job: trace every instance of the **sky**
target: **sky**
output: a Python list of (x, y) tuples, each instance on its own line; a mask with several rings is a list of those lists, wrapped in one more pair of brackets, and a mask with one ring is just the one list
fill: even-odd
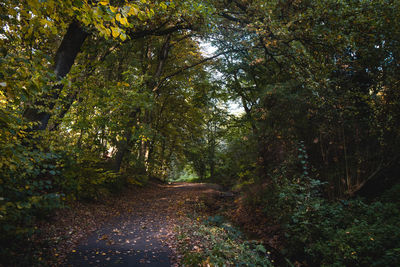
[[(200, 48), (202, 53), (205, 57), (209, 57), (214, 55), (217, 50), (217, 48), (211, 45), (211, 43), (201, 40), (200, 41)], [(244, 112), (244, 110), (240, 103), (238, 103), (234, 101), (228, 101), (228, 110), (230, 114), (237, 116), (242, 115)]]

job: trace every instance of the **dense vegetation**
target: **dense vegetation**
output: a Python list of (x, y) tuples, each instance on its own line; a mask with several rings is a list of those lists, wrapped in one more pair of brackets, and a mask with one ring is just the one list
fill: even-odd
[[(31, 262), (35, 252), (29, 241), (35, 230), (35, 223), (72, 201), (96, 200), (121, 190), (130, 184), (143, 184), (150, 177), (162, 180), (177, 180), (184, 175), (221, 184), (241, 193), (240, 204), (260, 222), (259, 229), (278, 226), (280, 255), (297, 266), (395, 266), (400, 264), (400, 186), (398, 178), (400, 158), (400, 2), (393, 0), (251, 0), (101, 1), (5, 0), (0, 3), (0, 212), (1, 260), (7, 264), (17, 252)], [(228, 107), (231, 102), (239, 103), (245, 112), (233, 116)], [(200, 47), (205, 44), (217, 51), (207, 56)], [(234, 244), (235, 249), (243, 250), (246, 245)], [(241, 260), (251, 260), (250, 250)], [(255, 263), (264, 261), (258, 255)], [(223, 259), (213, 259), (216, 265)]]

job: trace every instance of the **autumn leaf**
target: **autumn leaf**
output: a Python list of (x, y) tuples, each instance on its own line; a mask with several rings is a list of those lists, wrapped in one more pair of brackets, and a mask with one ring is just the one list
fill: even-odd
[(124, 41), (125, 41), (127, 37), (125, 33), (121, 32), (120, 37), (121, 40)]
[(116, 18), (117, 21), (121, 21), (121, 14), (119, 13), (117, 13)]
[(123, 25), (127, 25), (128, 23), (128, 21), (126, 17), (121, 17), (120, 19), (120, 23)]
[(163, 2), (162, 3), (161, 1), (160, 6), (165, 10), (168, 8), (166, 4)]
[(133, 6), (131, 6), (129, 10), (129, 11), (128, 15), (132, 15), (136, 16), (138, 13), (139, 12), (138, 9)]
[(119, 28), (113, 27), (111, 27), (112, 35), (114, 38), (118, 37), (120, 33), (119, 30)]
[(112, 6), (110, 6), (110, 10), (114, 13), (116, 13), (117, 12), (117, 8), (116, 8)]

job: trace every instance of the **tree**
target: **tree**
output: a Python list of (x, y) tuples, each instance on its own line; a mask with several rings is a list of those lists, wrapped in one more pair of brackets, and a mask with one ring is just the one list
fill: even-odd
[[(6, 37), (9, 41), (16, 36), (21, 37), (22, 43), (25, 36), (33, 32), (25, 23), (34, 16), (53, 33), (58, 33), (56, 22), (69, 25), (61, 43), (55, 54), (54, 64), (55, 80), (59, 81), (68, 74), (89, 32), (107, 38), (117, 38), (122, 41), (141, 38), (152, 35), (166, 35), (180, 30), (193, 29), (192, 21), (201, 20), (203, 10), (197, 5), (187, 5), (184, 1), (180, 2), (167, 4), (163, 2), (155, 4), (143, 0), (140, 4), (119, 2), (114, 6), (107, 1), (101, 1), (97, 3), (79, 2), (68, 2), (48, 1), (41, 3), (32, 0), (24, 4), (13, 1), (7, 1), (1, 6), (6, 10), (12, 12), (8, 19), (12, 23), (16, 22), (15, 17), (19, 16), (18, 26), (5, 22), (3, 29), (7, 29)], [(55, 101), (57, 101), (62, 84), (58, 83), (45, 91), (26, 109), (24, 116), (36, 125), (31, 130), (43, 130), (47, 127)], [(186, 14), (193, 14), (193, 20), (185, 20)]]
[[(374, 6), (366, 2), (306, 1), (269, 1), (269, 3), (236, 1), (221, 1), (218, 11), (220, 18), (218, 22), (220, 26), (215, 36), (215, 45), (221, 49), (232, 48), (237, 51), (224, 58), (219, 71), (224, 75), (226, 86), (242, 102), (255, 139), (258, 145), (258, 154), (259, 176), (268, 179), (268, 171), (283, 162), (292, 154), (296, 154), (298, 141), (304, 140), (311, 151), (311, 164), (322, 173), (326, 173), (325, 178), (335, 189), (333, 195), (353, 194), (369, 179), (378, 177), (379, 170), (393, 166), (392, 160), (383, 160), (381, 156), (387, 153), (380, 150), (377, 140), (382, 140), (376, 134), (375, 129), (383, 129), (376, 124), (372, 127), (371, 122), (376, 121), (380, 113), (377, 108), (386, 106), (377, 95), (383, 93), (382, 89), (389, 85), (383, 85), (383, 78), (390, 73), (393, 66), (390, 59), (397, 49), (390, 44), (397, 43), (397, 34), (386, 35), (387, 29), (398, 23), (392, 16), (393, 9), (387, 7), (384, 2), (374, 2)], [(383, 11), (385, 15), (378, 18), (376, 10)], [(336, 17), (341, 17), (343, 21), (338, 21)]]

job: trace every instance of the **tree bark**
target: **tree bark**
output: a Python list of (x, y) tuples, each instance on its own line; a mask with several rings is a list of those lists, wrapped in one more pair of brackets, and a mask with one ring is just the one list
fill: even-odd
[[(56, 53), (55, 60), (54, 71), (56, 76), (58, 82), (68, 74), (85, 40), (88, 35), (79, 24), (77, 21), (73, 21), (69, 26)], [(45, 130), (51, 117), (51, 109), (53, 109), (55, 102), (58, 98), (63, 86), (62, 84), (58, 84), (52, 87), (51, 91), (42, 96), (39, 100), (35, 101), (34, 105), (25, 109), (24, 116), (28, 121), (37, 123), (31, 128), (31, 131)]]
[(132, 131), (129, 129), (127, 129), (127, 131), (125, 135), (124, 136), (125, 139), (120, 143), (119, 147), (115, 156), (114, 165), (114, 171), (118, 173), (120, 171), (121, 167), (124, 157), (129, 151), (129, 143), (132, 137)]
[(123, 160), (126, 154), (128, 154), (131, 144), (132, 134), (133, 136), (132, 129), (136, 122), (137, 118), (137, 117), (140, 113), (140, 108), (138, 108), (129, 114), (130, 121), (129, 121), (125, 131), (124, 138), (118, 145), (114, 160), (114, 169), (115, 173), (120, 171)]

